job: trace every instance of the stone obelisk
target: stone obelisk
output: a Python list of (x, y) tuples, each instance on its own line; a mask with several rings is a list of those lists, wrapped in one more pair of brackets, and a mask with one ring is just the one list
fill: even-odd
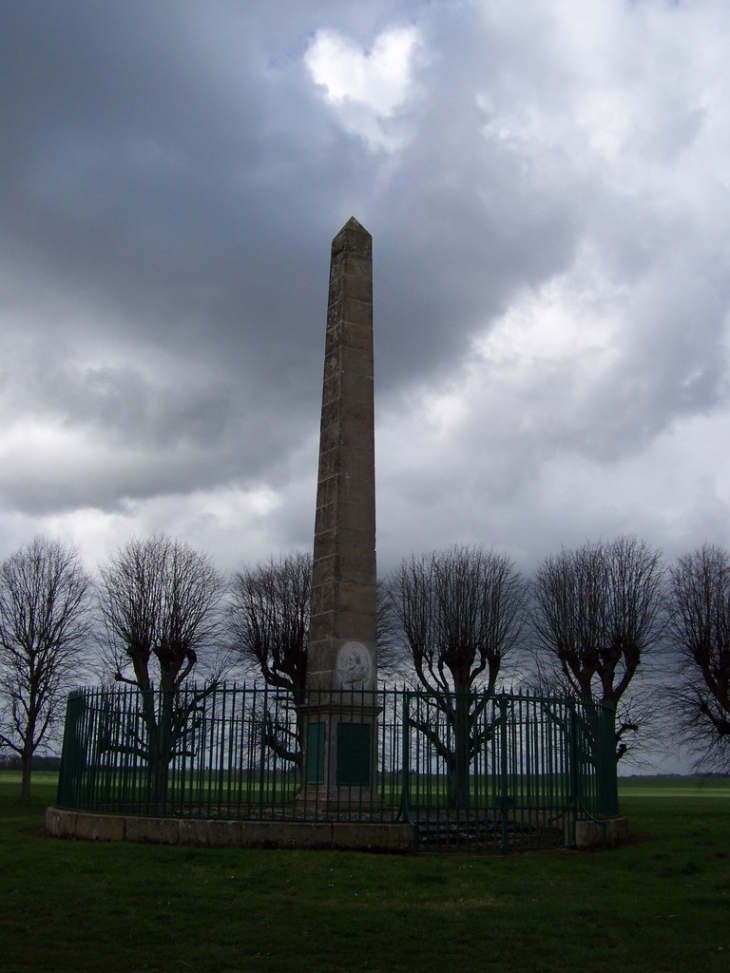
[(305, 749), (305, 783), (311, 797), (314, 790), (317, 801), (334, 802), (352, 798), (352, 788), (358, 789), (360, 800), (371, 799), (375, 785), (375, 753), (377, 710), (373, 702), (376, 685), (376, 586), (372, 264), (372, 237), (353, 217), (333, 239), (330, 272), (313, 563), (313, 580), (307, 678), (308, 698)]

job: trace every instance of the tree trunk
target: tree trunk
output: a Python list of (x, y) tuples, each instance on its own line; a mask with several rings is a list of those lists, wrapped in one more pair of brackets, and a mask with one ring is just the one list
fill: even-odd
[(470, 728), (469, 713), (470, 697), (467, 693), (457, 692), (454, 696), (454, 744), (449, 766), (448, 798), (450, 807), (461, 807), (465, 808), (469, 806), (470, 736)]
[(33, 751), (26, 745), (21, 754), (21, 763), (22, 771), (20, 801), (29, 802), (31, 798), (31, 783), (32, 761)]
[(163, 688), (161, 692), (161, 705), (156, 724), (154, 736), (150, 740), (150, 798), (153, 803), (165, 803), (168, 796), (169, 772), (169, 766), (172, 754), (172, 728), (175, 697), (175, 689)]
[(170, 752), (170, 741), (172, 725), (172, 711), (174, 704), (174, 691), (161, 689), (162, 697), (159, 714), (156, 709), (155, 691), (151, 688), (142, 690), (142, 708), (144, 721), (147, 729), (147, 751), (148, 765), (147, 798), (150, 803), (157, 804), (166, 800), (168, 787)]

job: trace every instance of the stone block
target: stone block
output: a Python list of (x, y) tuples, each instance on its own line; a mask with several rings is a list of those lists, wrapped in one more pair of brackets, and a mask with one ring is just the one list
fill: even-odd
[(613, 847), (625, 843), (628, 839), (628, 820), (624, 817), (616, 817), (597, 821), (589, 819), (579, 819), (575, 825), (575, 847), (580, 850), (604, 847)]
[(204, 845), (212, 847), (237, 847), (241, 845), (241, 836), (242, 822), (233, 820), (221, 820), (181, 819), (179, 823), (179, 843), (187, 845)]
[(242, 847), (289, 848), (289, 849), (328, 848), (332, 846), (332, 824), (325, 822), (290, 821), (273, 822), (262, 821), (247, 821), (242, 823), (241, 842)]
[(76, 815), (76, 829), (75, 836), (80, 839), (97, 841), (120, 841), (125, 839), (125, 819), (123, 815), (85, 813), (81, 812)]
[(393, 823), (376, 822), (372, 823), (336, 822), (332, 824), (332, 848), (344, 850), (361, 850), (400, 853), (409, 853), (414, 851), (414, 830), (412, 825)]
[(76, 822), (77, 812), (53, 807), (47, 807), (45, 814), (45, 828), (47, 833), (52, 836), (62, 838), (71, 837), (75, 837), (76, 831)]
[(363, 642), (374, 641), (373, 629), (374, 625), (374, 616), (370, 614), (366, 615), (356, 612), (349, 612), (341, 610), (335, 613), (333, 633), (338, 638), (347, 640), (351, 639)]
[(159, 819), (144, 817), (131, 817), (126, 818), (126, 839), (131, 842), (140, 843), (148, 842), (158, 844), (168, 844), (173, 845), (179, 843), (179, 828), (180, 822), (176, 819)]
[(373, 312), (371, 298), (363, 300), (347, 300), (343, 301), (343, 320), (348, 329), (354, 325), (358, 330), (365, 326), (370, 326), (372, 319)]
[(371, 305), (373, 297), (372, 282), (363, 270), (365, 263), (362, 258), (349, 256), (345, 259), (337, 258), (335, 265), (339, 272), (330, 276), (329, 303), (328, 311), (333, 314), (338, 310), (342, 313), (342, 308), (347, 308), (351, 301)]

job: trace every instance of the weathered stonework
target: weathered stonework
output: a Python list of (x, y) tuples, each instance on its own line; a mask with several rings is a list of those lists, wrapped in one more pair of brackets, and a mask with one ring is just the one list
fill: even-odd
[(357, 688), (375, 689), (376, 657), (376, 587), (373, 351), (372, 238), (353, 217), (333, 240), (331, 262), (320, 437), (320, 452), (314, 546), (312, 612), (308, 652), (308, 689), (325, 691), (342, 688), (342, 666), (337, 664), (344, 646), (355, 641), (369, 657), (367, 686), (360, 681)]
[(69, 811), (49, 806), (46, 810), (46, 830), (51, 836), (94, 841), (123, 841), (142, 843), (242, 848), (338, 849), (401, 853), (411, 853), (414, 849), (414, 826), (400, 823), (383, 823), (279, 821), (242, 821), (167, 819)]
[(306, 773), (300, 800), (317, 805), (359, 804), (370, 805), (377, 801), (376, 752), (378, 710), (372, 695), (377, 687), (373, 339), (372, 238), (353, 217), (333, 239), (332, 246), (320, 433), (320, 447), (313, 561), (312, 605), (308, 649), (307, 687), (309, 691), (304, 742)]
[(627, 843), (629, 835), (628, 822), (625, 817), (615, 817), (600, 820), (580, 819), (575, 823), (575, 847), (579, 850), (585, 850), (595, 848), (612, 848)]

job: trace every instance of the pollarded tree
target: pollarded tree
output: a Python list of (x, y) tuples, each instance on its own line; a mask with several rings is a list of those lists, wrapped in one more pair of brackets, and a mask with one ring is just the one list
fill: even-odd
[(312, 558), (309, 553), (293, 552), (282, 557), (234, 572), (231, 585), (230, 625), (234, 644), (245, 660), (259, 671), (267, 684), (298, 696), (306, 689), (307, 642), (309, 629), (312, 582)]
[(664, 571), (660, 553), (636, 538), (622, 536), (608, 543), (591, 543), (547, 557), (538, 568), (535, 576), (532, 619), (537, 645), (538, 665), (544, 682), (553, 687), (557, 685), (587, 702), (596, 699), (617, 708), (616, 740), (618, 760), (627, 752), (626, 733), (638, 730), (641, 720), (637, 716), (637, 704), (627, 705), (626, 693), (647, 653), (657, 645), (664, 631), (663, 601)]
[(301, 762), (302, 715), (300, 709), (306, 689), (307, 654), (312, 584), (312, 558), (309, 553), (293, 552), (282, 557), (251, 567), (245, 567), (233, 575), (231, 586), (230, 621), (232, 640), (235, 649), (248, 665), (260, 672), (267, 684), (284, 693), (284, 710), (289, 698), (293, 701), (296, 716), (293, 729), (268, 713), (264, 714), (267, 737), (270, 746), (283, 758)]
[(707, 545), (680, 558), (670, 569), (669, 600), (669, 635), (681, 661), (679, 684), (671, 693), (675, 706), (674, 724), (679, 736), (708, 763), (726, 771), (730, 766), (730, 554), (723, 549)]
[(178, 689), (198, 663), (200, 652), (217, 646), (221, 633), (221, 600), (224, 589), (223, 579), (206, 554), (195, 550), (182, 541), (158, 534), (146, 539), (134, 538), (101, 568), (98, 590), (98, 603), (114, 668), (115, 680), (136, 686), (146, 692), (155, 684), (165, 691)]
[(524, 627), (527, 597), (527, 584), (507, 556), (475, 547), (453, 547), (447, 550), (405, 560), (383, 586), (395, 637), (400, 639), (412, 661), (417, 679), (433, 696), (451, 731), (447, 740), (431, 725), (422, 721), (415, 724), (427, 737), (447, 763), (450, 783), (450, 800), (455, 804), (465, 804), (468, 799), (469, 764), (484, 744), (476, 729), (488, 695), (494, 692), (504, 660), (519, 645)]
[(88, 596), (90, 580), (83, 568), (76, 550), (42, 537), (38, 537), (5, 560), (0, 568), (0, 740), (20, 756), (22, 769), (21, 799), (30, 800), (32, 756), (47, 741), (62, 714), (67, 689), (78, 678), (89, 633)]
[[(99, 569), (98, 607), (105, 636), (105, 648), (112, 665), (115, 681), (138, 687), (141, 692), (147, 741), (137, 743), (141, 754), (149, 761), (151, 789), (154, 799), (161, 799), (166, 792), (168, 766), (179, 745), (183, 745), (195, 707), (215, 683), (215, 672), (204, 689), (186, 703), (188, 711), (180, 711), (176, 693), (198, 665), (201, 652), (213, 653), (221, 637), (223, 580), (207, 555), (195, 550), (180, 540), (154, 534), (148, 539), (133, 539)], [(155, 704), (155, 689), (159, 690), (159, 709)]]

